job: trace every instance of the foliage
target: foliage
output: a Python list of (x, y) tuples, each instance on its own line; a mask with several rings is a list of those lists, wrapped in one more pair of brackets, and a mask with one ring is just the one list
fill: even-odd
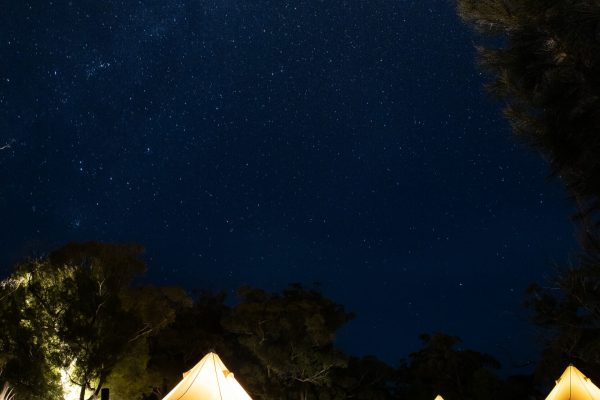
[(318, 292), (306, 289), (298, 285), (292, 285), (281, 294), (268, 293), (260, 289), (244, 288), (239, 291), (240, 302), (232, 311), (230, 316), (225, 322), (226, 328), (237, 335), (239, 341), (256, 359), (262, 367), (262, 380), (256, 379), (250, 383), (257, 398), (315, 398), (314, 394), (332, 385), (333, 370), (347, 365), (347, 357), (334, 347), (335, 333), (353, 317), (341, 306), (324, 297)]
[(431, 399), (441, 393), (446, 400), (490, 399), (503, 398), (498, 396), (502, 389), (502, 380), (494, 374), (493, 370), (500, 367), (499, 363), (492, 357), (486, 354), (470, 350), (457, 350), (456, 348), (461, 342), (459, 338), (442, 333), (436, 333), (432, 335), (421, 335), (424, 347), (420, 350), (410, 355), (410, 364), (406, 367), (404, 379), (406, 384), (405, 394), (407, 398), (418, 400)]
[(379, 400), (386, 400), (394, 398), (396, 374), (395, 369), (372, 356), (362, 357), (364, 358), (349, 357), (347, 365), (341, 368), (335, 368), (332, 373), (332, 386), (328, 391), (329, 395), (322, 398), (336, 399)]
[(157, 398), (161, 398), (181, 379), (182, 373), (190, 369), (209, 351), (215, 351), (226, 360), (238, 358), (231, 355), (236, 354), (236, 339), (229, 337), (221, 325), (221, 320), (227, 313), (229, 309), (224, 303), (225, 297), (222, 293), (214, 294), (207, 292), (201, 292), (193, 302), (181, 302), (176, 309), (176, 316), (172, 323), (167, 326), (150, 339), (148, 370), (160, 378), (154, 382), (154, 390)]
[(569, 363), (574, 363), (588, 373), (590, 378), (596, 382), (600, 382), (600, 375), (596, 371), (600, 371), (600, 253), (588, 252), (580, 255), (577, 267), (565, 270), (552, 286), (546, 287), (532, 285), (529, 290), (528, 305), (534, 312), (534, 322), (543, 329), (544, 346), (537, 373), (541, 377), (558, 377), (562, 372), (561, 367)]
[(132, 288), (125, 292), (121, 298), (124, 309), (137, 315), (144, 323), (144, 329), (141, 336), (132, 340), (119, 361), (108, 376), (106, 385), (111, 391), (111, 400), (126, 400), (140, 398), (142, 394), (152, 392), (162, 379), (161, 373), (151, 367), (151, 356), (150, 349), (156, 336), (160, 335), (167, 327), (172, 325), (177, 316), (177, 309), (191, 306), (191, 300), (182, 289), (170, 287), (158, 288), (150, 286)]
[(458, 0), (458, 10), (463, 19), (483, 33), (498, 36), (498, 40), (479, 49), (479, 58), (482, 64), (494, 77), (488, 88), (506, 102), (505, 112), (517, 133), (547, 157), (555, 174), (563, 179), (580, 206), (586, 228), (591, 232), (595, 231), (592, 221), (594, 213), (600, 209), (600, 159), (597, 155), (600, 147), (600, 137), (597, 133), (600, 128), (600, 2), (589, 0)]
[(551, 384), (551, 379), (560, 375), (565, 364), (574, 362), (589, 373), (592, 379), (598, 381), (600, 377), (596, 372), (600, 366), (600, 290), (600, 158), (597, 153), (600, 146), (600, 20), (600, 2), (591, 0), (458, 0), (458, 10), (463, 19), (485, 34), (495, 36), (500, 39), (479, 49), (479, 57), (482, 64), (494, 77), (489, 89), (507, 102), (505, 112), (516, 132), (548, 158), (554, 174), (562, 179), (574, 198), (579, 209), (583, 230), (583, 254), (578, 257), (575, 266), (564, 271), (549, 287), (533, 286), (529, 289), (528, 305), (534, 310), (534, 321), (543, 330), (544, 348), (537, 372), (539, 382)]
[(191, 368), (210, 350), (219, 353), (254, 399), (342, 400), (350, 398), (366, 400), (411, 399), (431, 399), (435, 393), (442, 392), (446, 399), (525, 399), (531, 388), (529, 379), (512, 378), (504, 381), (495, 376), (496, 361), (488, 355), (468, 350), (457, 350), (459, 338), (439, 333), (423, 337), (424, 348), (411, 355), (408, 363), (396, 369), (373, 357), (354, 358), (335, 347), (336, 333), (354, 316), (317, 291), (293, 284), (279, 294), (248, 287), (240, 289), (238, 303), (229, 306), (223, 293), (200, 292), (193, 301), (179, 288), (135, 285), (135, 278), (146, 269), (140, 258), (141, 247), (87, 243), (68, 245), (45, 258), (20, 264), (12, 275), (0, 284), (0, 317), (6, 329), (0, 332), (0, 360), (4, 366), (4, 376), (14, 388), (19, 399), (34, 400), (61, 397), (60, 371), (68, 370), (74, 383), (97, 393), (103, 386), (110, 387), (112, 399), (161, 399), (181, 378), (181, 374)]
[[(3, 350), (10, 355), (6, 370), (12, 377), (21, 398), (21, 393), (32, 398), (47, 397), (49, 392), (56, 396), (61, 391), (57, 386), (59, 371), (68, 371), (68, 380), (81, 388), (79, 398), (83, 400), (87, 390), (97, 395), (115, 367), (125, 359), (130, 349), (175, 318), (170, 309), (169, 293), (151, 288), (136, 288), (132, 286), (134, 279), (146, 270), (141, 257), (142, 247), (135, 245), (114, 245), (91, 242), (80, 244), (70, 244), (52, 253), (45, 259), (22, 263), (4, 285), (7, 301), (3, 303), (2, 320), (20, 321), (19, 327), (26, 332), (8, 332), (3, 343)], [(25, 376), (23, 371), (32, 371), (32, 375)], [(34, 356), (21, 358), (27, 352)]]
[(149, 358), (148, 340), (137, 340), (133, 345), (129, 347), (123, 355), (119, 363), (115, 365), (107, 379), (106, 387), (110, 388), (110, 396), (112, 400), (120, 400), (139, 399), (142, 393), (152, 392), (155, 382), (161, 378), (147, 369)]
[(3, 328), (0, 332), (0, 350), (3, 360), (3, 377), (12, 384), (19, 399), (33, 399), (60, 398), (62, 391), (60, 384), (60, 375), (56, 365), (60, 363), (60, 352), (52, 351), (52, 346), (53, 336), (49, 333), (52, 321), (39, 314), (32, 303), (34, 300), (28, 288), (30, 281), (30, 276), (22, 272), (16, 272), (9, 278), (3, 281), (0, 287), (0, 316)]

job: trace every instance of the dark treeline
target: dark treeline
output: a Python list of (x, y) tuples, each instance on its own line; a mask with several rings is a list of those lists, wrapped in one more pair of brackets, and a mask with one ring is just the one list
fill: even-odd
[(596, 382), (600, 382), (600, 134), (600, 2), (592, 0), (457, 0), (459, 15), (485, 38), (495, 38), (478, 49), (480, 65), (489, 75), (488, 91), (503, 101), (505, 114), (518, 138), (543, 155), (550, 165), (552, 174), (564, 184), (577, 210), (574, 218), (580, 228), (581, 251), (570, 266), (561, 269), (553, 281), (531, 286), (528, 292), (528, 304), (534, 311), (534, 322), (542, 327), (544, 348), (535, 379), (551, 381), (565, 364), (571, 362), (579, 366)]
[(71, 244), (50, 253), (47, 257), (20, 263), (0, 286), (0, 360), (3, 378), (15, 389), (18, 399), (61, 398), (64, 386), (75, 385), (81, 400), (97, 394), (101, 387), (110, 387), (113, 399), (159, 399), (210, 349), (219, 353), (254, 399), (396, 399), (431, 400), (439, 392), (446, 400), (507, 399), (543, 399), (568, 362), (574, 363), (595, 382), (600, 382), (600, 242), (599, 237), (600, 177), (600, 2), (589, 0), (457, 0), (461, 17), (484, 34), (499, 37), (496, 47), (481, 47), (480, 63), (491, 74), (490, 90), (506, 103), (505, 113), (519, 137), (546, 156), (556, 177), (564, 183), (578, 208), (576, 219), (581, 229), (581, 252), (569, 268), (564, 268), (554, 281), (530, 287), (525, 305), (532, 310), (534, 324), (540, 327), (543, 350), (532, 374), (505, 378), (498, 375), (499, 364), (492, 356), (460, 347), (458, 338), (441, 332), (422, 336), (423, 347), (395, 365), (387, 365), (374, 357), (356, 358), (336, 347), (335, 335), (354, 315), (319, 292), (295, 284), (276, 294), (256, 288), (241, 288), (235, 301), (226, 303), (223, 294), (201, 293), (191, 296), (180, 288), (136, 285), (136, 279), (146, 270), (139, 246), (95, 243)]
[(0, 332), (0, 352), (4, 379), (13, 387), (19, 399), (62, 398), (64, 386), (74, 386), (79, 399), (94, 398), (103, 386), (111, 389), (111, 399), (160, 399), (181, 379), (182, 373), (191, 368), (209, 351), (216, 351), (236, 374), (237, 378), (255, 399), (396, 399), (431, 400), (440, 392), (446, 400), (471, 399), (536, 399), (546, 388), (534, 375), (503, 378), (498, 374), (499, 364), (491, 355), (460, 348), (460, 339), (441, 332), (421, 336), (423, 347), (392, 367), (374, 357), (357, 358), (335, 347), (336, 332), (355, 316), (316, 290), (293, 284), (278, 294), (250, 287), (241, 288), (235, 301), (226, 303), (224, 294), (203, 292), (190, 296), (182, 288), (139, 285), (136, 279), (146, 270), (140, 246), (90, 242), (68, 244), (43, 258), (20, 263), (0, 287), (0, 316), (3, 328)]

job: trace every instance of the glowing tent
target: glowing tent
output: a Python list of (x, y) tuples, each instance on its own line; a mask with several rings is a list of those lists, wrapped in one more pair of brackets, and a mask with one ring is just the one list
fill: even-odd
[(253, 400), (249, 396), (237, 381), (234, 376), (225, 366), (217, 354), (210, 352), (203, 359), (190, 370), (183, 374), (183, 378), (162, 400)]
[(435, 399), (433, 400), (444, 400), (442, 396), (441, 395), (437, 395)]
[(556, 382), (556, 385), (547, 397), (546, 400), (600, 400), (600, 389), (596, 386), (574, 366), (570, 365)]

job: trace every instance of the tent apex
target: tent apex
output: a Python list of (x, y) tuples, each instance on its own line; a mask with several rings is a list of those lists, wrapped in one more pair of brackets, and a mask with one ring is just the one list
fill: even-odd
[(203, 357), (194, 367), (185, 374), (183, 378), (162, 400), (252, 400), (224, 364), (216, 353), (210, 352)]
[(600, 399), (600, 389), (576, 367), (570, 363), (569, 365), (557, 381), (555, 386), (545, 400), (591, 400)]

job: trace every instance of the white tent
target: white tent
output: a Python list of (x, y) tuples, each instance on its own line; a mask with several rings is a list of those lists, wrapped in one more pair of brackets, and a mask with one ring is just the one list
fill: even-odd
[(574, 366), (569, 365), (560, 378), (556, 381), (556, 385), (547, 397), (546, 400), (600, 400), (600, 389), (596, 386)]
[(249, 396), (237, 381), (234, 376), (225, 366), (217, 354), (210, 352), (203, 359), (190, 370), (183, 374), (183, 378), (162, 400), (253, 400)]
[(435, 399), (433, 400), (444, 400), (442, 396), (441, 395), (437, 395)]

